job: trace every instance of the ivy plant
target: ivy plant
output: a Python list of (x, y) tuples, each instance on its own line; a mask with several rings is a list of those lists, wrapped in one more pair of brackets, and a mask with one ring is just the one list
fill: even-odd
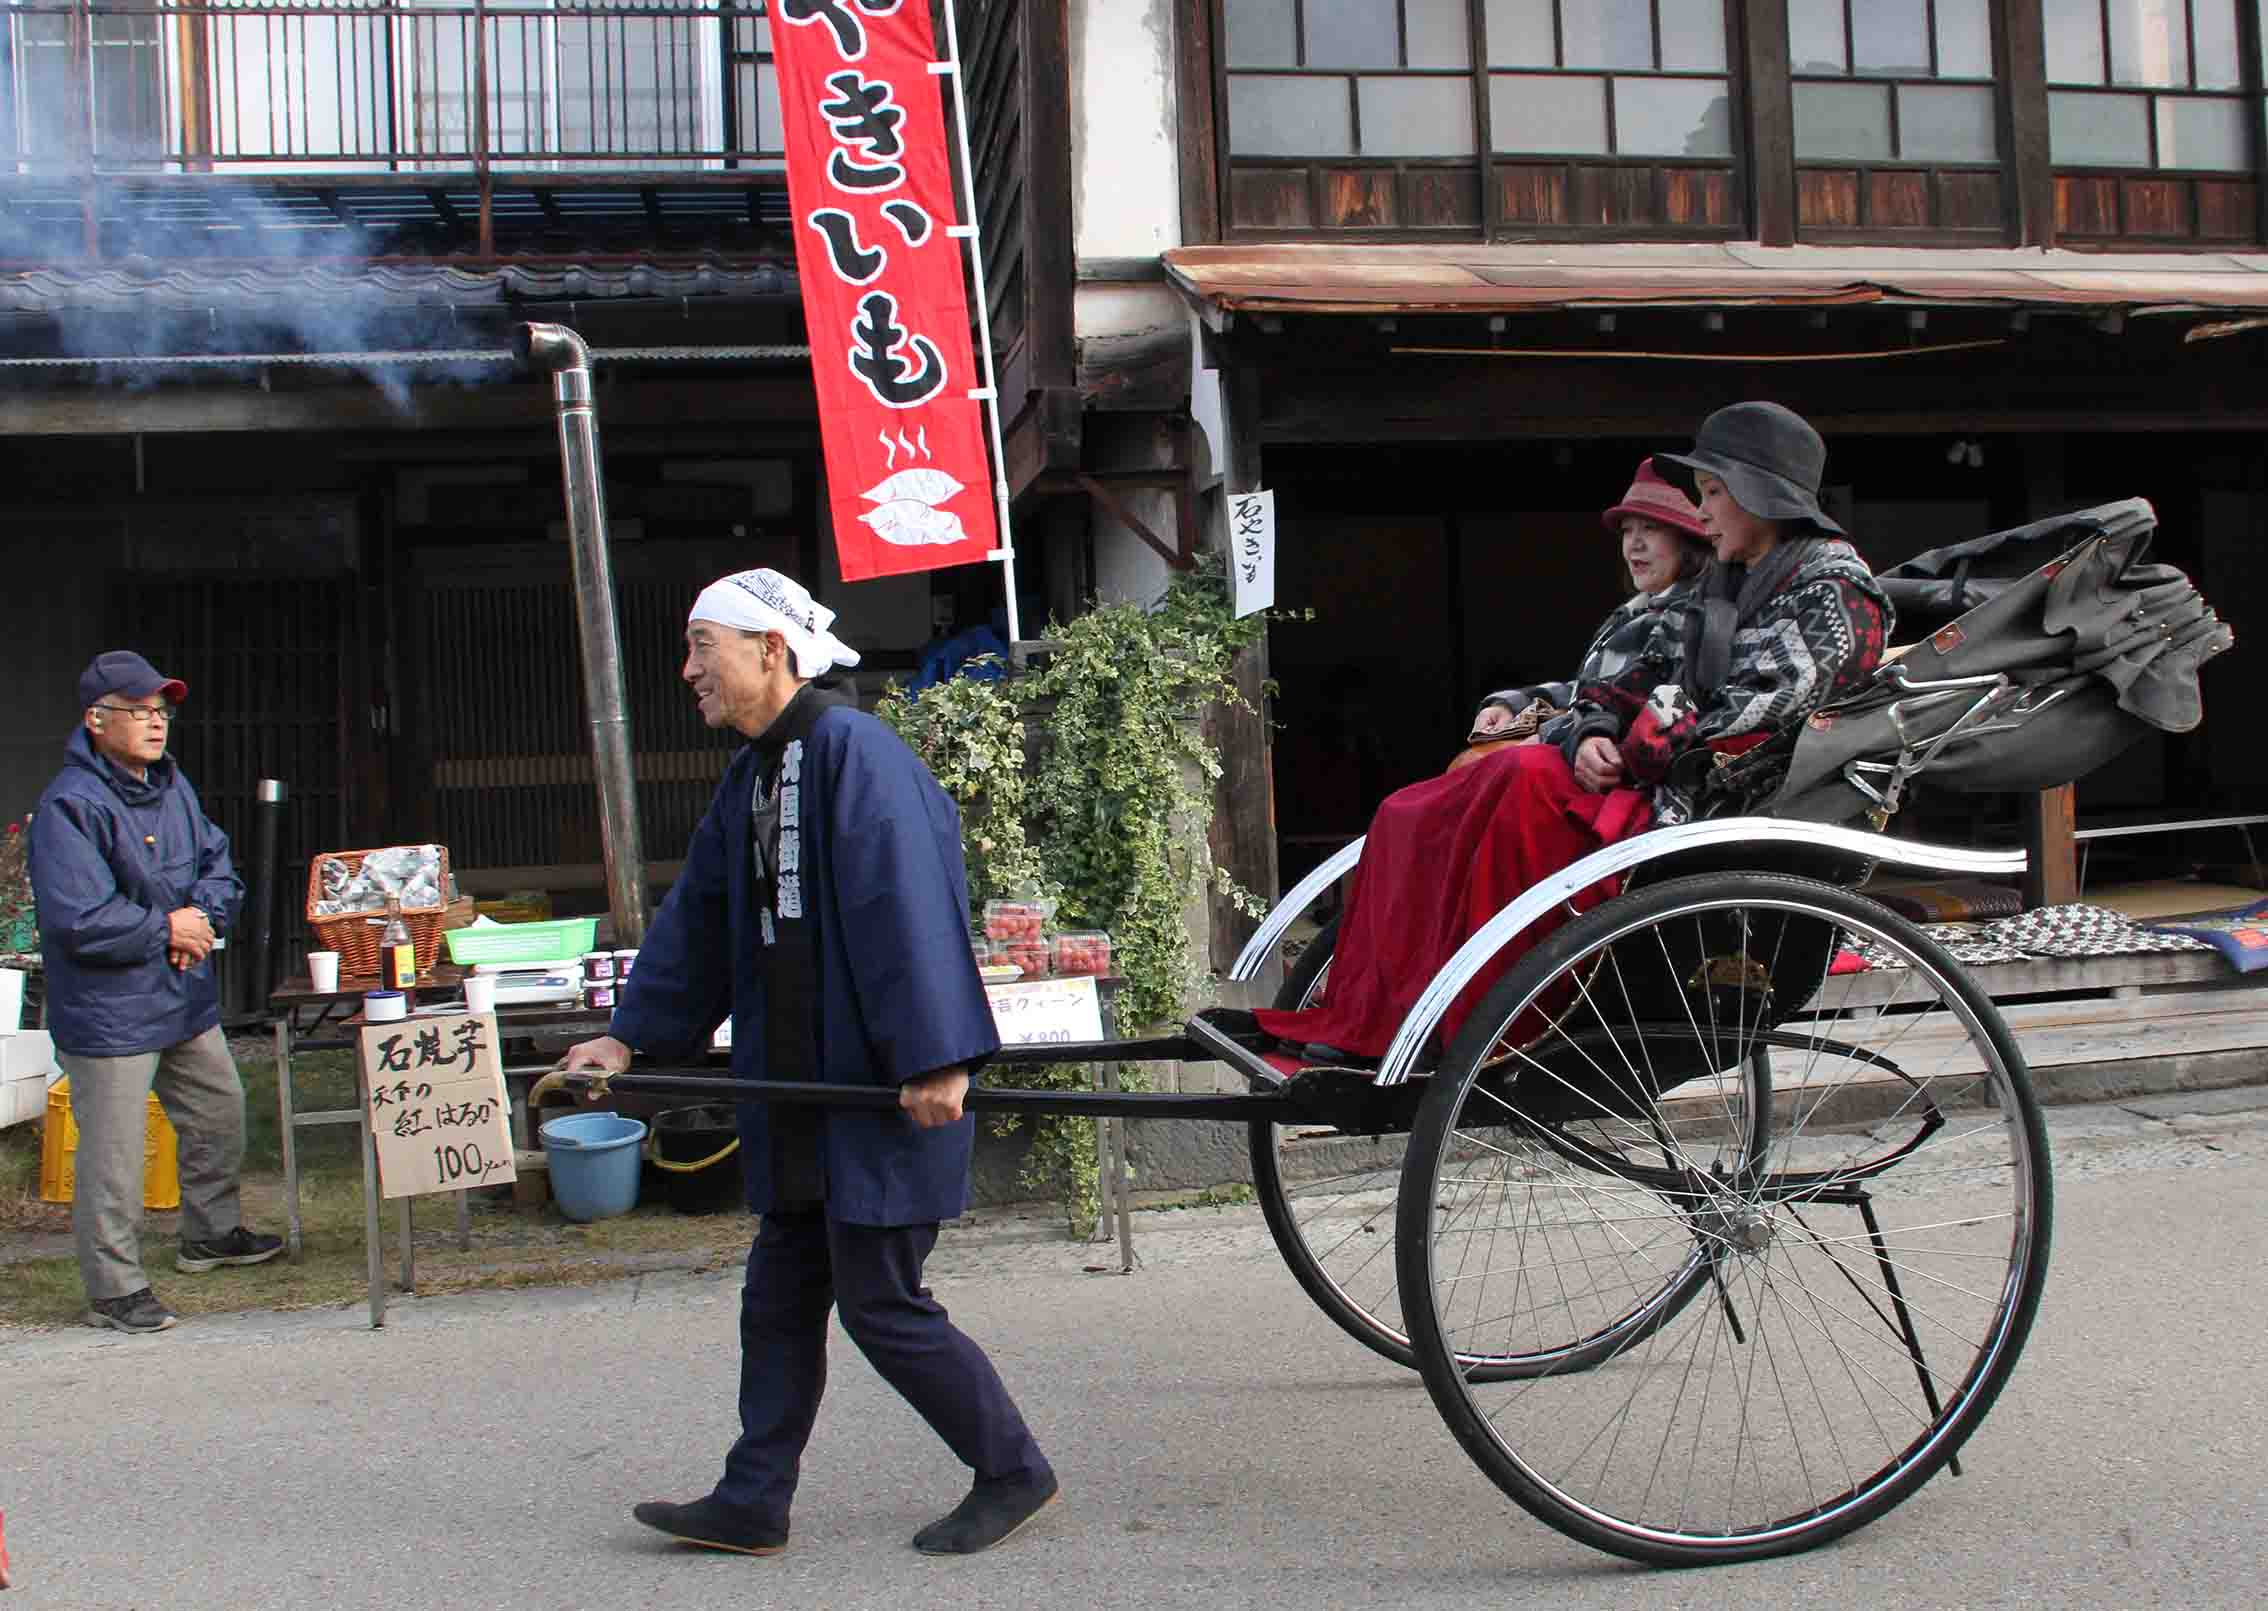
[[(1206, 841), (1220, 761), (1197, 721), (1205, 705), (1242, 702), (1231, 675), (1235, 654), (1265, 631), (1264, 617), (1233, 618), (1222, 572), (1177, 576), (1154, 608), (1102, 603), (1070, 622), (1048, 624), (1049, 652), (1039, 669), (996, 681), (959, 677), (910, 697), (893, 687), (876, 710), (912, 746), (960, 807), (972, 903), (1009, 898), (1054, 899), (1062, 926), (1107, 929), (1122, 983), (1115, 1006), (1121, 1034), (1178, 1021), (1204, 971), (1193, 953), (1184, 911), (1197, 889), (1210, 886), (1258, 916), (1261, 903), (1211, 863)], [(1052, 1117), (1036, 1123), (1021, 1177), (1028, 1188), (1056, 1193), (1074, 1235), (1086, 1235), (1100, 1209), (1093, 1126), (1090, 1120)], [(995, 1067), (986, 1079), (1023, 1088), (1088, 1089), (1094, 1084), (1090, 1067), (1052, 1064)], [(1127, 1068), (1126, 1087), (1142, 1089), (1137, 1069)], [(1000, 1134), (1017, 1126), (1009, 1115), (994, 1122)]]

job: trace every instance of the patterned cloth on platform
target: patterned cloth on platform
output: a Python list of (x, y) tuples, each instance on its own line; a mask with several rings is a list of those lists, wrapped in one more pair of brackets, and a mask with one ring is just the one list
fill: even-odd
[[(2181, 935), (2153, 932), (2109, 908), (2080, 903), (2039, 909), (1983, 923), (1936, 923), (1920, 925), (1922, 933), (1944, 945), (1956, 962), (1970, 966), (2049, 958), (2063, 959), (2212, 950), (2207, 943)], [(1870, 967), (1904, 967), (1904, 961), (1862, 938), (1846, 935), (1849, 945)]]

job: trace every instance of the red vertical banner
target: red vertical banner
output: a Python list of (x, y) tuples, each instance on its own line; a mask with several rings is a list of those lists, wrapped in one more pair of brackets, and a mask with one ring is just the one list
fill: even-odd
[(975, 364), (960, 242), (948, 233), (958, 220), (928, 0), (767, 0), (782, 109), (799, 278), (810, 344), (837, 549), (846, 582), (984, 560), (999, 540), (982, 404), (968, 394), (985, 383)]

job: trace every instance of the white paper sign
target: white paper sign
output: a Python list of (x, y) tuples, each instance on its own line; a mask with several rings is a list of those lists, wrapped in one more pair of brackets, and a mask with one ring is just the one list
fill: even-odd
[(1228, 557), (1234, 614), (1239, 618), (1272, 606), (1275, 601), (1275, 561), (1276, 534), (1274, 494), (1270, 489), (1231, 494), (1227, 501), (1228, 527)]
[(493, 1014), (450, 1013), (360, 1026), (359, 1045), (366, 1112), (379, 1163), (382, 1196), (389, 1199), (514, 1181), (516, 1175), (508, 1121), (509, 1107), (498, 1051), (497, 1027)]
[(1095, 1041), (1104, 1039), (1097, 982), (1092, 975), (986, 986), (986, 992), (1002, 1044), (1015, 1045)]

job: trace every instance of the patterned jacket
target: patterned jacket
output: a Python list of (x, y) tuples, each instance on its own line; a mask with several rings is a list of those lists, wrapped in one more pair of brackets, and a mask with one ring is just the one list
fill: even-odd
[(1689, 694), (1681, 685), (1688, 622), (1706, 591), (1706, 581), (1687, 605), (1647, 619), (1642, 637), (1598, 676), (1581, 678), (1568, 714), (1544, 726), (1541, 737), (1560, 746), (1571, 762), (1583, 739), (1602, 734), (1616, 741), (1632, 783), (1652, 789), (1658, 825), (1687, 820), (1692, 803), (1667, 781), (1674, 761), (1695, 748), (1746, 738), (1754, 742), (1791, 728), (1818, 707), (1857, 689), (1878, 667), (1894, 620), (1893, 606), (1858, 552), (1841, 539), (1812, 539), (1794, 573), (1733, 634), (1729, 672), (1721, 685)]
[[(1553, 712), (1569, 711), (1581, 686), (1611, 682), (1623, 674), (1635, 658), (1649, 653), (1657, 642), (1682, 643), (1686, 616), (1698, 600), (1698, 573), (1655, 593), (1637, 593), (1613, 610), (1601, 624), (1572, 679), (1511, 688), (1489, 694), (1482, 703), (1502, 706), (1516, 716), (1532, 705)], [(1676, 665), (1673, 659), (1667, 674), (1675, 681)]]

